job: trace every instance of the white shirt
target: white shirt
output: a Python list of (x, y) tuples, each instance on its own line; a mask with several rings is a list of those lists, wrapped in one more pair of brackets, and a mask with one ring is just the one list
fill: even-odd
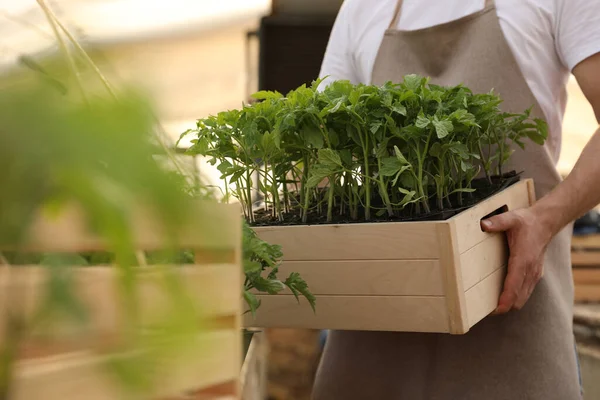
[[(562, 122), (567, 100), (566, 84), (574, 67), (588, 57), (600, 52), (600, 0), (496, 0), (497, 13), (502, 30), (527, 82), (543, 111), (549, 126), (550, 147), (555, 149), (554, 160), (558, 163), (561, 142)], [(384, 33), (392, 20), (397, 0), (344, 0), (334, 25), (319, 76), (329, 76), (327, 81), (345, 79), (358, 83), (370, 84), (373, 65)], [(404, 0), (397, 29), (404, 30), (422, 29), (455, 20), (483, 9), (486, 0)]]

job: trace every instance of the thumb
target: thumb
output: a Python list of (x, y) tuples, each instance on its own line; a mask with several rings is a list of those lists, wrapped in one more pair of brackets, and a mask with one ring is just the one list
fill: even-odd
[(481, 221), (481, 226), (484, 231), (489, 232), (503, 232), (508, 230), (513, 227), (516, 219), (512, 212), (506, 212), (486, 219)]

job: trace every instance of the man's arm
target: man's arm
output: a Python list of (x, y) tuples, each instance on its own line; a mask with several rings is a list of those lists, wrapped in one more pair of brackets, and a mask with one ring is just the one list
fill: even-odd
[[(551, 239), (567, 225), (600, 203), (600, 128), (591, 138), (568, 177), (551, 192), (542, 198), (532, 207), (505, 213), (482, 222), (483, 229), (489, 232), (506, 232), (510, 249), (510, 257), (507, 275), (496, 313), (504, 313), (514, 309), (522, 309), (542, 275), (544, 252)], [(581, 62), (573, 69), (573, 73), (586, 97), (592, 105), (598, 121), (600, 122), (600, 53)]]
[[(600, 129), (592, 137), (582, 152), (573, 169), (565, 180), (551, 193), (536, 204), (535, 208), (545, 226), (549, 228), (553, 235), (559, 232), (565, 225), (584, 214), (600, 203)], [(574, 68), (573, 73), (586, 97), (592, 105), (597, 119), (600, 123), (600, 53), (585, 60)]]

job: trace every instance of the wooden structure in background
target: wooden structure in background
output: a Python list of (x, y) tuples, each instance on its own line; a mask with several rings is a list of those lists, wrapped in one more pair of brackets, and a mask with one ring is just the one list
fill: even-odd
[(447, 220), (440, 221), (258, 227), (254, 229), (260, 237), (270, 243), (281, 245), (285, 257), (279, 271), (284, 275), (292, 271), (300, 273), (316, 298), (316, 314), (302, 297), (299, 303), (289, 291), (276, 295), (256, 294), (262, 304), (254, 317), (247, 313), (244, 322), (245, 326), (351, 330), (373, 330), (431, 332), (463, 334), (496, 308), (504, 277), (507, 260), (507, 247), (505, 234), (490, 234), (482, 231), (479, 220), (493, 213), (526, 207), (534, 202), (533, 180), (523, 180)]
[(241, 373), (241, 400), (265, 400), (267, 397), (267, 374), (268, 354), (269, 350), (267, 338), (264, 332), (255, 332), (252, 337), (249, 348), (243, 363)]
[[(193, 312), (198, 318), (197, 340), (178, 357), (160, 360), (160, 367), (165, 367), (151, 399), (179, 399), (196, 392), (198, 399), (240, 399), (241, 335), (240, 327), (242, 274), (241, 263), (241, 221), (238, 207), (202, 202), (193, 207), (199, 213), (189, 216), (189, 225), (181, 228), (176, 245), (196, 251), (197, 265), (143, 266), (135, 268), (137, 296), (141, 308), (137, 314), (143, 327), (168, 313), (173, 301), (163, 289), (161, 275), (168, 274), (177, 280), (191, 301)], [(109, 265), (70, 267), (75, 294), (87, 309), (88, 323), (85, 328), (71, 322), (56, 319), (49, 330), (29, 332), (18, 350), (18, 360), (12, 382), (11, 400), (61, 400), (75, 397), (89, 400), (113, 400), (118, 398), (122, 388), (105, 370), (105, 362), (116, 359), (129, 359), (139, 355), (120, 345), (123, 332), (123, 303), (119, 301), (118, 268)], [(25, 248), (19, 251), (76, 252), (108, 250), (106, 243), (88, 229), (81, 213), (75, 206), (53, 218), (41, 213), (34, 218)], [(0, 332), (5, 332), (8, 312), (29, 320), (43, 303), (49, 268), (40, 266), (2, 266), (0, 277)], [(164, 246), (164, 237), (151, 214), (141, 212), (132, 218), (135, 246), (141, 250), (158, 250)], [(5, 344), (6, 336), (0, 336), (0, 344)], [(143, 353), (145, 348), (136, 348)]]
[(574, 236), (572, 240), (572, 249), (571, 253), (573, 272), (573, 276), (575, 287), (575, 302), (600, 302), (600, 234), (593, 234), (582, 236)]

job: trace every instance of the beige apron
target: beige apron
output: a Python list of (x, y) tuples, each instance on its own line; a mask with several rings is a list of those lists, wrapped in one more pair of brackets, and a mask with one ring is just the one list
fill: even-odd
[[(548, 245), (545, 261), (545, 273), (524, 308), (502, 316), (490, 316), (478, 324), (466, 335), (340, 331), (330, 333), (315, 383), (314, 400), (355, 400), (377, 399), (420, 400), (563, 400), (581, 399), (572, 329), (572, 309), (573, 293), (570, 254), (571, 224)], [(522, 112), (533, 105), (533, 116), (544, 118), (543, 113), (525, 80), (502, 32), (493, 1), (488, 1), (483, 11), (451, 22), (417, 31), (400, 31), (395, 29), (402, 7), (399, 1), (393, 20), (382, 41), (373, 71), (373, 84), (402, 81), (404, 75), (414, 73), (431, 77), (431, 82), (442, 85), (464, 84), (476, 92), (488, 92), (492, 89), (504, 99), (503, 110), (509, 112)], [(550, 141), (545, 147), (527, 143), (525, 151), (517, 149), (505, 170), (524, 171), (523, 176), (534, 178), (538, 198), (548, 193), (561, 180), (550, 154), (555, 154)]]

